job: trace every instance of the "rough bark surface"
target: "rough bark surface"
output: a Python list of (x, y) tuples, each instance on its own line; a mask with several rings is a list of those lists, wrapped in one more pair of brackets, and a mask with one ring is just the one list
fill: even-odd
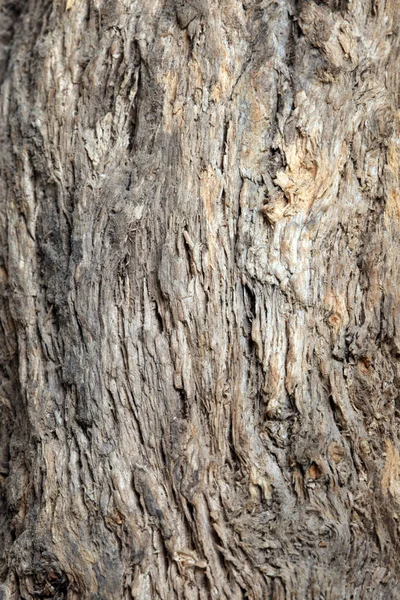
[(399, 24), (400, 0), (54, 0), (0, 1), (1, 164), (0, 247), (1, 324), (0, 453), (0, 599), (252, 599), (295, 600), (391, 599), (400, 598), (399, 522), (400, 516), (399, 392), (400, 366)]

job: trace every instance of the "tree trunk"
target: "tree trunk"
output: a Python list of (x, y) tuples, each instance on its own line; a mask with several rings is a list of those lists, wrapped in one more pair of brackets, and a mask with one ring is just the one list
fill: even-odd
[(400, 0), (26, 0), (0, 0), (1, 163), (0, 250), (1, 329), (0, 446), (0, 599), (7, 600), (45, 598), (74, 600), (177, 599), (370, 600), (400, 598), (400, 443), (400, 353), (399, 36)]

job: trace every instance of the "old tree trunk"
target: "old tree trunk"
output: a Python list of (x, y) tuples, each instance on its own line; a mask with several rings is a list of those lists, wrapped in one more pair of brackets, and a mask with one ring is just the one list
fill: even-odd
[(162, 599), (400, 599), (400, 461), (398, 431), (400, 420), (400, 230), (398, 97), (400, 0), (107, 0), (1, 0), (1, 133), (0, 280), (1, 300), (0, 475), (0, 599), (7, 600), (45, 598), (77, 600)]

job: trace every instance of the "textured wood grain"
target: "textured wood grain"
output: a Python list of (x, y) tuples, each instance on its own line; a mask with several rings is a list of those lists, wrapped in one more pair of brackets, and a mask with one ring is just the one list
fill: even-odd
[(43, 598), (74, 600), (179, 599), (372, 600), (400, 598), (399, 553), (400, 484), (399, 425), (400, 346), (399, 45), (400, 0), (223, 0), (65, 0), (16, 2), (0, 0), (1, 153), (0, 257), (0, 599), (8, 600)]

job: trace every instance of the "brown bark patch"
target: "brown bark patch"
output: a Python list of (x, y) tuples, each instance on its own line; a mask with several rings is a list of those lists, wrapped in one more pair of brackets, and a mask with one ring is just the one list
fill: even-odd
[(396, 502), (400, 502), (400, 457), (397, 449), (391, 440), (386, 440), (386, 460), (382, 478), (382, 487), (383, 491), (386, 496), (391, 495)]

